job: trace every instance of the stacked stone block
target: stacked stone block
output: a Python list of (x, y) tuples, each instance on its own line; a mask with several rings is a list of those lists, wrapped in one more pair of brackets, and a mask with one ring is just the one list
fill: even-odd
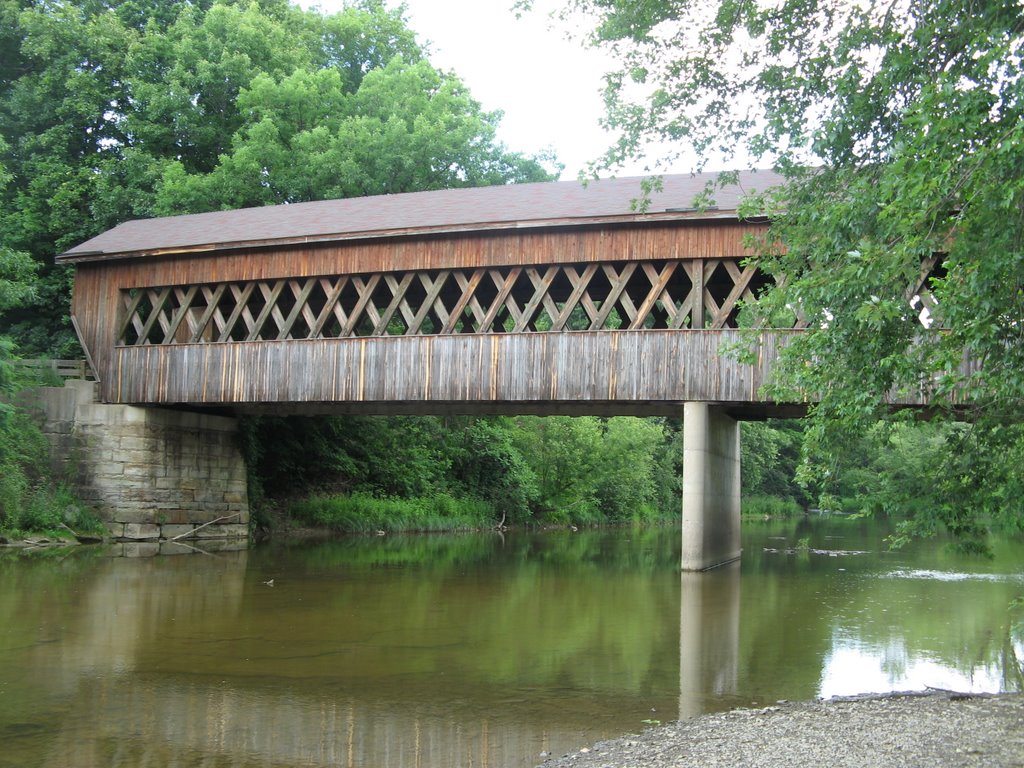
[(170, 539), (184, 535), (189, 538), (247, 537), (249, 518), (245, 464), (238, 446), (237, 424), (234, 418), (188, 411), (97, 403), (97, 386), (94, 382), (70, 381), (62, 388), (43, 388), (34, 392), (44, 431), (50, 442), (54, 469), (66, 477), (84, 502), (97, 510), (115, 538), (133, 540)]

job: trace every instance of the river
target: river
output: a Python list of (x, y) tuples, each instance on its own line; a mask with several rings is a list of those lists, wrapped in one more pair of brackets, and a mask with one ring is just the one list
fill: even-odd
[(105, 766), (364, 766), (368, 768), (526, 767), (597, 740), (698, 713), (798, 699), (932, 687), (970, 691), (1015, 691), (1023, 688), (1024, 616), (1010, 604), (1024, 593), (1024, 542), (997, 541), (993, 560), (957, 556), (935, 541), (887, 552), (884, 523), (808, 517), (797, 521), (745, 524), (743, 563), (701, 575), (678, 574), (678, 530), (631, 530), (353, 538), (329, 541), (277, 542), (237, 552), (130, 557), (99, 547), (60, 552), (0, 553), (0, 766)]

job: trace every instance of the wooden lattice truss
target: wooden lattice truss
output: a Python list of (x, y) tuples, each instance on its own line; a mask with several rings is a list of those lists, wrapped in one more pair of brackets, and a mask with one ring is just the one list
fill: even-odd
[(132, 345), (471, 333), (508, 333), (651, 329), (717, 329), (736, 326), (742, 302), (753, 300), (769, 280), (754, 267), (737, 259), (696, 259), (690, 260), (629, 261), (537, 266), (519, 266), (324, 276), (134, 289), (121, 292), (123, 313), (118, 336), (119, 344)]

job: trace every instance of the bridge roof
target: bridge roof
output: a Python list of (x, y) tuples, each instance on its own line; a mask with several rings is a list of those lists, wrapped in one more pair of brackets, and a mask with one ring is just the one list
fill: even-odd
[(257, 247), (402, 236), (646, 221), (733, 218), (743, 195), (781, 184), (782, 178), (769, 170), (741, 172), (738, 184), (716, 191), (714, 208), (696, 211), (693, 200), (717, 174), (664, 175), (662, 191), (653, 193), (646, 213), (635, 212), (633, 203), (641, 194), (642, 177), (594, 180), (587, 183), (567, 181), (442, 190), (322, 201), (128, 221), (59, 255), (58, 260), (72, 262)]

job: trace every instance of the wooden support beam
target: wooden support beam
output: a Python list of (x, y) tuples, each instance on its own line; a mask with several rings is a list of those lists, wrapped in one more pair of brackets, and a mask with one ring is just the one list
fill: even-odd
[(119, 323), (116, 338), (119, 343), (124, 344), (129, 325), (135, 328), (136, 333), (140, 338), (143, 325), (136, 312), (146, 292), (138, 288), (133, 291), (122, 291), (122, 300), (123, 314)]
[(581, 276), (574, 267), (566, 267), (562, 269), (573, 286), (573, 290), (563, 306), (562, 310), (554, 320), (552, 331), (563, 331), (572, 313), (585, 293), (590, 282), (597, 269), (598, 264), (590, 263), (584, 269)]
[(286, 281), (276, 281), (272, 289), (265, 281), (260, 281), (257, 285), (264, 297), (264, 305), (253, 324), (249, 329), (249, 333), (246, 340), (251, 341), (257, 340), (264, 325), (275, 309), (277, 299), (284, 287)]
[(712, 318), (712, 329), (719, 329), (725, 327), (728, 319), (735, 308), (738, 301), (749, 293), (749, 284), (756, 272), (756, 267), (751, 264), (741, 271), (736, 261), (728, 260), (723, 262), (735, 285)]
[(443, 287), (449, 271), (443, 270), (432, 281), (428, 273), (419, 273), (420, 281), (426, 293), (423, 301), (406, 331), (405, 335), (421, 335), (421, 327), (428, 314), (433, 307), (434, 303)]
[(163, 344), (174, 343), (177, 331), (188, 312), (192, 301), (198, 291), (198, 286), (192, 285), (185, 290), (179, 289), (175, 289), (174, 294), (178, 300), (179, 306), (172, 316), (167, 328), (165, 330)]
[[(727, 327), (739, 301), (754, 297), (750, 287), (758, 272), (753, 263), (741, 268), (739, 259), (674, 259), (533, 266), (394, 272), (133, 289), (122, 291), (117, 326), (119, 344), (139, 344), (243, 340), (321, 338), (336, 319), (339, 338), (357, 333), (386, 337), (400, 315), (405, 335), (472, 333), (535, 332), (540, 314), (547, 314), (552, 324), (539, 326), (545, 331), (564, 332), (578, 307), (584, 311), (587, 330), (607, 330), (612, 312), (621, 314), (618, 330), (639, 330), (655, 326), (671, 330)], [(563, 301), (557, 301), (551, 287), (564, 277), (571, 289)], [(936, 261), (923, 263), (918, 286), (924, 285)], [(726, 283), (716, 271), (721, 265), (733, 283), (725, 296)], [(270, 332), (266, 326), (272, 318), (276, 327)], [(187, 323), (187, 335), (181, 336), (182, 324)], [(682, 279), (680, 268), (690, 280)]]
[(169, 296), (171, 288), (164, 288), (156, 291), (152, 290), (146, 290), (151, 303), (151, 309), (150, 314), (140, 331), (139, 344), (147, 344), (149, 335), (162, 313), (164, 304)]
[(535, 288), (533, 295), (523, 309), (522, 314), (513, 330), (515, 334), (537, 329), (529, 327), (534, 323), (534, 316), (547, 293), (557, 273), (557, 267), (549, 267), (541, 277), (535, 268), (527, 268), (527, 274)]
[(337, 304), (341, 294), (348, 282), (348, 276), (341, 276), (332, 283), (328, 278), (320, 278), (319, 283), (326, 296), (325, 303), (319, 314), (311, 325), (310, 338), (322, 338), (323, 330), (332, 315), (338, 319), (339, 327), (343, 328), (347, 323), (348, 318), (343, 309)]
[(603, 264), (602, 267), (611, 285), (608, 295), (601, 304), (597, 317), (591, 324), (591, 330), (602, 330), (611, 312), (619, 299), (637, 266), (637, 262), (627, 262), (621, 272), (617, 273), (612, 264)]
[[(230, 288), (236, 305), (225, 322), (221, 332), (217, 340), (220, 342), (229, 341), (231, 338), (231, 334), (235, 326), (244, 315), (248, 313), (247, 303), (256, 286), (255, 283), (249, 282), (240, 287), (236, 284), (232, 284)], [(251, 322), (246, 325), (251, 328)]]
[(459, 299), (453, 307), (446, 322), (439, 333), (448, 334), (453, 332), (455, 326), (469, 305), (475, 291), (484, 274), (484, 270), (475, 270), (467, 282), (463, 272), (459, 271), (454, 273), (456, 281), (462, 292)]
[[(219, 312), (219, 303), (227, 288), (227, 284), (221, 283), (216, 286), (212, 289), (208, 286), (203, 286), (203, 295), (206, 302), (206, 309), (198, 320), (190, 338), (190, 343), (196, 343), (201, 341), (206, 328)], [(212, 333), (208, 335), (212, 338)], [(220, 323), (223, 324), (223, 318)]]
[[(356, 304), (349, 314), (347, 322), (341, 333), (341, 337), (347, 337), (352, 335), (362, 313), (370, 303), (372, 295), (382, 276), (381, 274), (374, 274), (365, 280), (359, 276), (352, 277), (352, 284), (357, 288), (358, 296)], [(373, 309), (373, 315), (378, 314)], [(375, 319), (379, 321), (379, 314)]]
[(406, 298), (406, 294), (416, 273), (409, 272), (404, 274), (400, 280), (390, 274), (384, 276), (385, 283), (392, 292), (392, 299), (386, 307), (374, 329), (373, 335), (387, 335), (387, 328), (396, 312), (400, 309), (407, 328), (411, 325), (414, 316)]
[(661, 300), (666, 309), (670, 323), (674, 319), (675, 307), (667, 293), (666, 287), (679, 263), (678, 261), (669, 261), (662, 268), (660, 274), (650, 262), (643, 262), (643, 269), (651, 284), (651, 289), (636, 311), (636, 315), (629, 327), (635, 329), (641, 328), (657, 302)]
[(512, 312), (506, 305), (509, 296), (522, 271), (522, 267), (513, 267), (506, 275), (502, 275), (500, 270), (496, 269), (489, 270), (489, 274), (498, 289), (498, 293), (488, 309), (480, 328), (481, 333), (491, 332), (495, 320), (502, 309), (509, 311), (515, 321), (518, 322), (518, 311)]
[(315, 279), (306, 279), (300, 289), (298, 282), (294, 280), (288, 282), (295, 299), (295, 303), (291, 311), (279, 328), (277, 339), (283, 340), (291, 337), (291, 330), (298, 317), (306, 306), (308, 299), (316, 285)]

